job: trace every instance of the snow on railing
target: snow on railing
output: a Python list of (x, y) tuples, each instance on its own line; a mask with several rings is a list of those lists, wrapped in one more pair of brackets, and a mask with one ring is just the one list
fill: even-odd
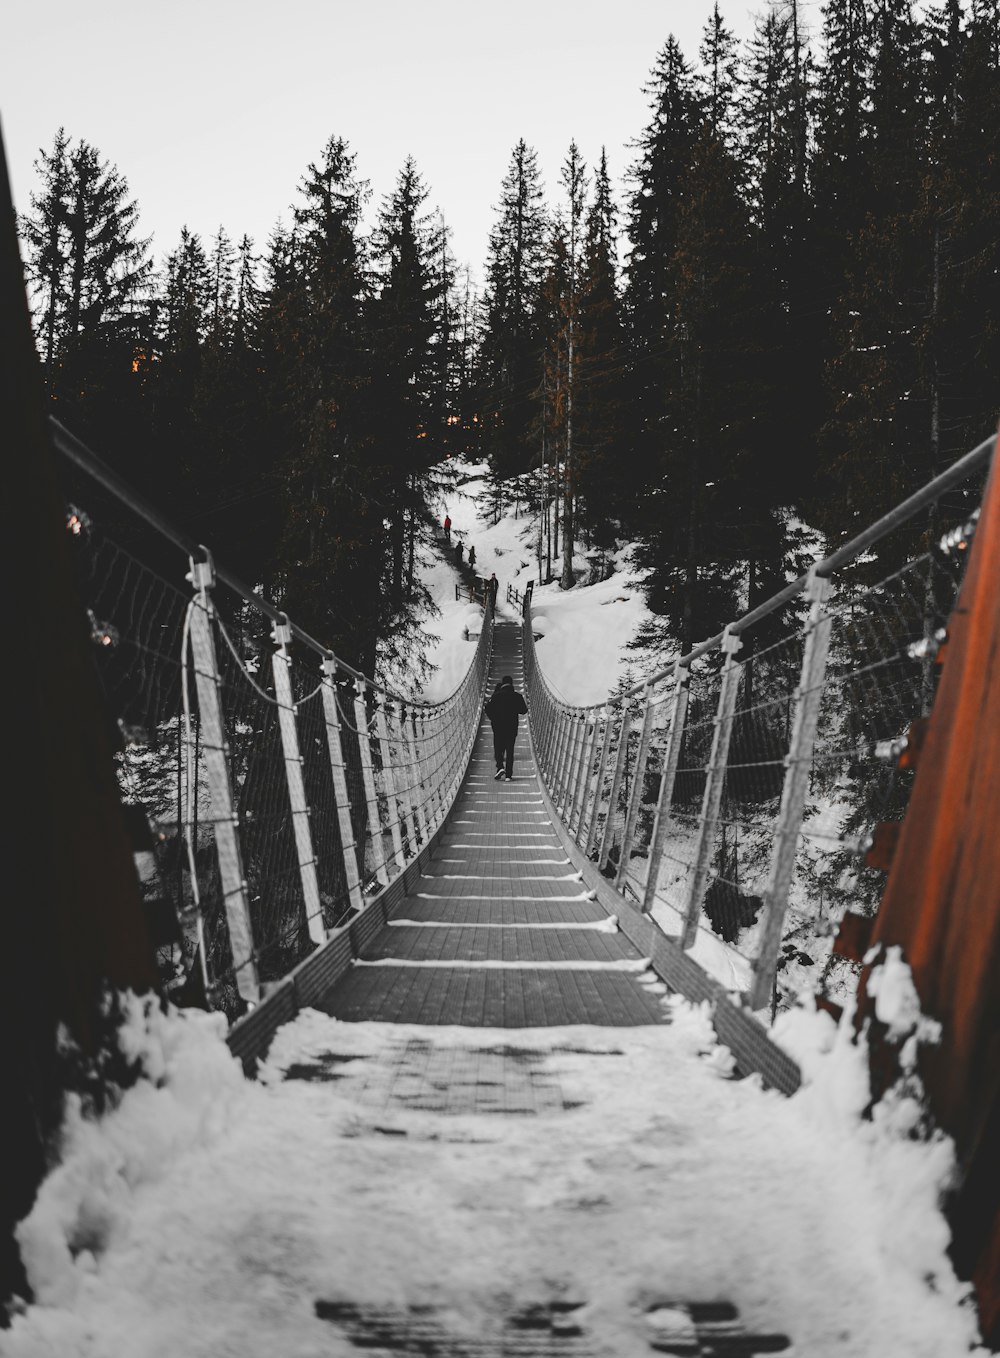
[(258, 1000), (265, 985), (281, 978), (405, 869), (440, 827), (461, 784), (477, 733), (492, 649), (493, 610), (487, 610), (469, 669), (454, 694), (434, 705), (404, 697), (353, 669), (183, 535), (54, 420), (52, 440), (69, 465), (67, 522), (111, 720), (121, 733), (118, 767), (124, 802), (137, 810), (147, 841), (136, 858), (167, 994), (199, 994), (235, 1018)]
[[(529, 597), (524, 616), (525, 679), (535, 748), (541, 772), (564, 825), (582, 852), (657, 924), (754, 1010), (777, 1005), (779, 973), (802, 978), (838, 964), (805, 949), (819, 934), (830, 940), (847, 908), (875, 908), (894, 828), (905, 810), (913, 768), (907, 754), (932, 703), (937, 677), (935, 658), (955, 602), (977, 513), (969, 508), (995, 444), (993, 437), (785, 589), (626, 693), (588, 707), (575, 707), (558, 698), (547, 683), (536, 651)], [(957, 529), (939, 535), (945, 513), (961, 518)], [(942, 500), (959, 487), (955, 505)]]

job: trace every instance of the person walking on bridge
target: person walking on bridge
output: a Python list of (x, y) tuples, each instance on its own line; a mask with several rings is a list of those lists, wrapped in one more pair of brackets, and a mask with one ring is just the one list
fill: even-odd
[(490, 597), (491, 606), (495, 612), (497, 595), (499, 588), (499, 583), (494, 571), (486, 583), (486, 587)]
[(517, 735), (519, 715), (527, 713), (527, 707), (523, 695), (515, 690), (512, 677), (506, 674), (502, 679), (486, 705), (485, 711), (490, 720), (493, 732), (494, 753), (496, 765), (495, 778), (500, 781), (512, 779), (513, 769), (514, 747)]

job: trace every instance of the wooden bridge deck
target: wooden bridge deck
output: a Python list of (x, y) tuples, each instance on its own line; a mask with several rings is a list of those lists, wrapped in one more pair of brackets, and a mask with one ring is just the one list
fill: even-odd
[[(653, 974), (646, 972), (639, 954), (585, 887), (568, 858), (545, 809), (525, 722), (522, 718), (512, 781), (495, 782), (490, 724), (484, 719), (464, 784), (428, 869), (413, 892), (393, 910), (388, 924), (318, 1007), (341, 1020), (511, 1028), (581, 1024), (628, 1026), (663, 1022), (667, 1016)], [(521, 630), (515, 623), (496, 624), (489, 690), (507, 673), (522, 688)]]

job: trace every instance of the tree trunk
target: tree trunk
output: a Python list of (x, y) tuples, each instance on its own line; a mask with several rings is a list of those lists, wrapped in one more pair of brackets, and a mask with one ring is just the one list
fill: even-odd
[[(567, 378), (566, 454), (564, 472), (563, 556), (561, 586), (564, 590), (572, 588), (574, 583), (573, 564), (574, 536), (573, 473), (573, 386), (574, 364), (574, 334), (573, 317), (571, 313), (569, 327)], [(571, 296), (570, 304), (572, 308), (574, 302)]]
[(391, 606), (394, 612), (401, 612), (403, 605), (403, 581), (405, 533), (404, 510), (398, 503), (393, 510), (390, 529), (391, 561), (391, 575), (390, 594)]
[(406, 581), (406, 597), (408, 601), (412, 601), (414, 589), (415, 569), (415, 548), (416, 526), (415, 515), (411, 504), (407, 517), (407, 535), (406, 544), (407, 558)]

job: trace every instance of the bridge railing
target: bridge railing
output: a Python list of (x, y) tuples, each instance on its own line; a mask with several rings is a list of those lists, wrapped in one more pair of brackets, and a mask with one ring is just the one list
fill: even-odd
[(441, 825), (462, 780), (478, 727), (491, 650), (492, 614), (487, 612), (464, 680), (450, 697), (436, 705), (410, 699), (362, 675), (312, 638), (272, 603), (215, 563), (207, 549), (187, 539), (54, 420), (52, 439), (66, 461), (67, 522), (110, 720), (118, 730), (118, 776), (136, 833), (137, 860), (167, 993), (194, 995), (236, 1017), (357, 913), (414, 858)]
[(541, 771), (564, 824), (582, 852), (700, 963), (755, 1010), (777, 1003), (777, 974), (808, 967), (813, 989), (834, 961), (804, 950), (819, 933), (833, 936), (846, 909), (874, 910), (912, 779), (913, 753), (936, 690), (937, 656), (960, 583), (982, 481), (995, 441), (992, 437), (859, 536), (816, 564), (803, 577), (627, 692), (590, 707), (571, 706), (547, 682), (535, 650), (530, 603), (525, 612), (525, 666), (533, 735)]

